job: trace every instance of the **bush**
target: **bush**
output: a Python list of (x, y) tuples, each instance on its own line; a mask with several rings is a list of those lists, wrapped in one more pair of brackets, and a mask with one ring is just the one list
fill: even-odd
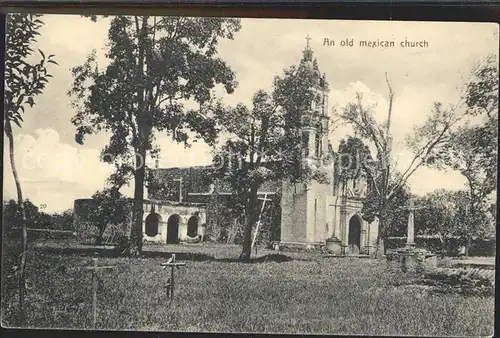
[[(495, 239), (484, 239), (478, 238), (473, 240), (469, 252), (469, 256), (496, 256), (496, 243)], [(437, 254), (441, 253), (442, 247), (441, 241), (437, 238), (423, 238), (415, 237), (415, 245), (418, 247), (423, 248), (433, 253)], [(446, 240), (446, 249), (445, 256), (457, 256), (462, 242), (460, 238), (451, 238)], [(386, 249), (395, 249), (404, 247), (406, 243), (406, 239), (402, 238), (389, 238), (385, 240), (385, 245)]]
[(441, 292), (445, 292), (460, 293), (468, 295), (474, 295), (490, 297), (494, 295), (494, 291), (495, 275), (494, 271), (490, 271), (482, 269), (476, 269), (463, 268), (459, 269), (436, 269), (426, 272), (424, 275), (423, 283), (429, 285), (438, 286)]
[[(50, 214), (40, 211), (38, 207), (33, 204), (30, 200), (27, 199), (23, 202), (26, 215), (26, 228), (39, 229), (68, 230), (74, 230), (73, 225), (73, 210), (67, 210), (62, 213)], [(4, 231), (8, 232), (20, 227), (22, 222), (20, 210), (16, 201), (14, 200), (10, 200), (3, 204), (3, 213)]]

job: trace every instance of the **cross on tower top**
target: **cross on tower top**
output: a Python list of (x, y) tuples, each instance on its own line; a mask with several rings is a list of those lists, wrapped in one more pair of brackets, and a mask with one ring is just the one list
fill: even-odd
[(307, 43), (307, 48), (311, 47), (309, 45), (309, 41), (312, 39), (309, 35), (309, 33), (306, 37)]

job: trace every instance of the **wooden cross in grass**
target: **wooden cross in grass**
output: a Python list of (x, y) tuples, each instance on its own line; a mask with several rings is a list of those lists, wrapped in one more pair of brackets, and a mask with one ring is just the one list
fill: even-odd
[(255, 245), (257, 235), (261, 222), (261, 220), (264, 209), (267, 200), (268, 201), (272, 201), (272, 199), (268, 199), (267, 196), (268, 195), (267, 192), (264, 196), (264, 198), (258, 198), (258, 200), (262, 200), (263, 201), (259, 216), (259, 218), (256, 227), (251, 247), (255, 247), (255, 252), (257, 255), (257, 248)]
[(98, 281), (97, 277), (98, 270), (108, 269), (112, 269), (116, 267), (114, 266), (98, 266), (98, 260), (97, 258), (93, 258), (93, 266), (89, 267), (84, 267), (84, 270), (87, 270), (92, 272), (92, 321), (94, 330), (96, 328), (97, 316), (97, 297)]
[(171, 275), (167, 282), (167, 297), (173, 300), (175, 287), (174, 274), (175, 268), (179, 269), (181, 265), (185, 267), (186, 263), (179, 262), (181, 263), (176, 262), (176, 257), (174, 253), (171, 258), (165, 263), (161, 263), (161, 265), (164, 269), (168, 267), (172, 268), (171, 269)]

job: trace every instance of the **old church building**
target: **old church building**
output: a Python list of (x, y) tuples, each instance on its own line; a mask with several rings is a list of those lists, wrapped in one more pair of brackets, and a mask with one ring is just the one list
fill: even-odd
[[(282, 246), (300, 246), (309, 247), (326, 246), (334, 252), (340, 254), (368, 254), (374, 251), (378, 233), (378, 225), (376, 221), (371, 224), (362, 219), (360, 212), (367, 185), (363, 178), (341, 182), (338, 175), (334, 152), (328, 138), (329, 123), (328, 114), (328, 87), (325, 76), (321, 74), (311, 49), (308, 45), (303, 52), (303, 56), (298, 67), (317, 78), (316, 85), (309, 89), (314, 93), (314, 98), (308, 110), (301, 113), (302, 139), (302, 154), (308, 165), (313, 166), (324, 173), (328, 178), (327, 182), (314, 180), (300, 183), (278, 182), (265, 182), (258, 192), (261, 208), (260, 220), (262, 224), (257, 237), (260, 244), (276, 243)], [(144, 240), (165, 243), (193, 242), (199, 239), (201, 228), (206, 229), (206, 235), (209, 239), (220, 242), (234, 242), (243, 221), (237, 212), (231, 212), (234, 193), (228, 183), (220, 180), (211, 180), (209, 175), (210, 167), (160, 168), (150, 168), (146, 186), (148, 196), (144, 203)]]

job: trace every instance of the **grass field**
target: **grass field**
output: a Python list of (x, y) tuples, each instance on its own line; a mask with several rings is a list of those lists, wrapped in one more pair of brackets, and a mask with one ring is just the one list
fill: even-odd
[[(493, 334), (494, 298), (430, 292), (427, 288), (411, 284), (414, 278), (388, 266), (386, 262), (367, 259), (324, 258), (316, 254), (294, 253), (282, 253), (260, 250), (257, 261), (244, 265), (234, 261), (240, 250), (238, 246), (183, 245), (181, 246), (147, 247), (148, 253), (144, 258), (134, 259), (113, 257), (105, 251), (98, 252), (100, 265), (117, 265), (114, 269), (100, 272), (98, 307), (98, 329), (160, 331), (189, 331), (305, 333), (392, 335), (483, 336)], [(27, 296), (28, 327), (91, 329), (91, 273), (74, 268), (80, 266), (90, 266), (94, 251), (83, 247), (79, 249), (63, 248), (55, 249), (42, 248), (32, 249), (28, 261), (28, 275), (31, 287)], [(176, 297), (169, 306), (164, 285), (170, 272), (161, 269), (160, 264), (169, 257), (173, 249), (178, 253), (178, 258), (188, 264), (176, 272)], [(5, 327), (14, 325), (16, 298), (11, 294), (2, 301), (2, 323)]]

